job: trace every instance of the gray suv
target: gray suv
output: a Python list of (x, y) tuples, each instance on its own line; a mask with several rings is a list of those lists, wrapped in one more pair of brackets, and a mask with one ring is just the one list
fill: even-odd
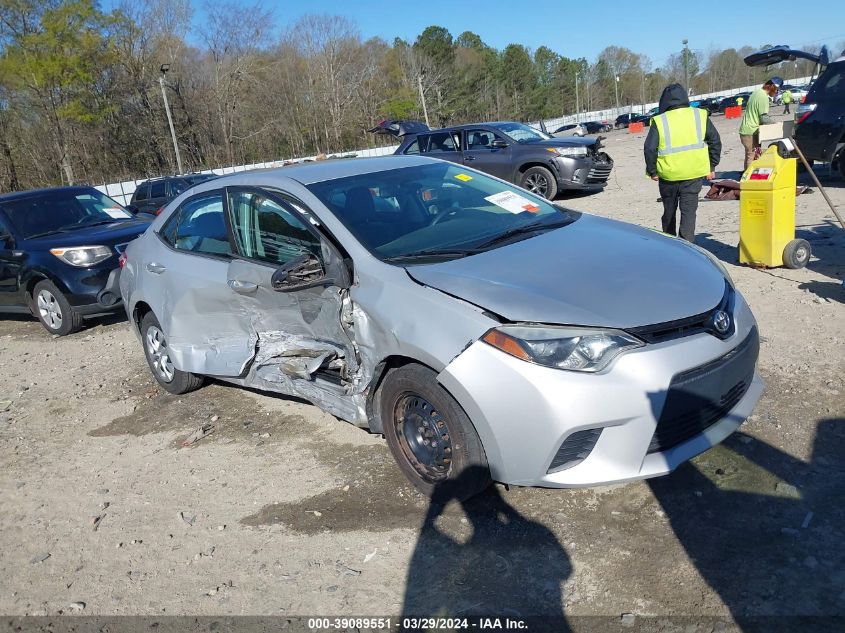
[(370, 131), (400, 136), (403, 140), (395, 153), (405, 155), (424, 155), (472, 167), (511, 182), (551, 200), (562, 190), (598, 189), (605, 185), (613, 168), (613, 162), (609, 155), (601, 150), (601, 137), (577, 137), (555, 138), (525, 124), (514, 122), (499, 122), (462, 125), (434, 130), (430, 130), (422, 124), (410, 126), (408, 131), (388, 120)]
[(729, 436), (751, 412), (763, 388), (755, 369), (760, 339), (752, 312), (716, 258), (696, 246), (647, 229), (561, 208), (526, 190), (461, 165), (420, 157), (389, 157), (325, 162), (231, 175), (199, 185), (170, 203), (143, 236), (131, 243), (119, 282), (125, 306), (155, 378), (164, 390), (177, 395), (198, 388), (205, 377), (306, 399), (339, 418), (384, 436), (399, 467), (420, 491), (435, 498), (468, 497), (494, 480), (517, 485), (552, 487), (586, 486), (662, 475)]

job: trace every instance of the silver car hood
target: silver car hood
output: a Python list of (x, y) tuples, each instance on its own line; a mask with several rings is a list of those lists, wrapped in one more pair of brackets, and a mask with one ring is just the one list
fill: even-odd
[(666, 322), (706, 312), (718, 305), (725, 292), (725, 279), (713, 262), (681, 241), (633, 225), (583, 214), (575, 223), (487, 252), (446, 262), (407, 267), (408, 274), (421, 283), (472, 303), (512, 321), (628, 328)]

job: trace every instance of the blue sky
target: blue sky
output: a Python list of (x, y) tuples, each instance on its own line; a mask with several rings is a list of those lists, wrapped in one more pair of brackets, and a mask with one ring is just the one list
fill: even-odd
[(638, 0), (631, 2), (596, 2), (556, 0), (526, 0), (522, 2), (502, 2), (495, 0), (419, 0), (415, 1), (353, 0), (310, 0), (306, 2), (267, 3), (263, 6), (272, 7), (278, 23), (291, 22), (302, 13), (327, 13), (345, 15), (355, 20), (364, 36), (380, 36), (391, 41), (395, 35), (412, 41), (427, 25), (436, 24), (448, 28), (454, 37), (466, 29), (478, 33), (486, 43), (500, 49), (510, 43), (520, 43), (532, 49), (545, 45), (568, 57), (585, 57), (591, 61), (607, 45), (625, 46), (658, 62), (682, 48), (681, 40), (687, 38), (692, 49), (703, 50), (772, 43), (796, 46), (813, 43), (837, 44), (845, 39), (845, 3), (841, 0), (807, 0), (802, 4), (793, 0), (743, 1)]
[[(637, 0), (629, 2), (604, 1), (530, 0), (519, 2), (492, 0), (264, 0), (261, 5), (272, 12), (278, 32), (305, 13), (327, 13), (347, 16), (355, 22), (364, 37), (379, 36), (391, 42), (395, 35), (411, 41), (427, 26), (434, 24), (446, 27), (455, 36), (467, 29), (478, 33), (486, 43), (500, 49), (510, 43), (519, 43), (534, 49), (544, 44), (559, 53), (574, 58), (585, 56), (591, 62), (604, 47), (611, 45), (623, 46), (648, 55), (657, 67), (672, 53), (682, 49), (682, 39), (688, 39), (690, 48), (698, 51), (772, 43), (799, 47), (806, 44), (840, 45), (845, 39), (845, 0), (806, 0), (802, 3), (791, 0), (745, 1)], [(193, 0), (195, 23), (203, 20), (205, 0)], [(239, 4), (252, 7), (257, 0), (233, 0)], [(104, 0), (105, 9), (113, 2)]]

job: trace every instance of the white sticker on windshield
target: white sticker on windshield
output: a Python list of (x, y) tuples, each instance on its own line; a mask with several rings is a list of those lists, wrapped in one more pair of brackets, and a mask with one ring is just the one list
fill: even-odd
[(540, 211), (540, 207), (535, 203), (515, 193), (506, 191), (486, 197), (485, 200), (510, 212), (516, 214), (525, 212), (536, 213)]
[(126, 210), (119, 208), (107, 208), (102, 210), (112, 218), (117, 219), (126, 219), (132, 216)]

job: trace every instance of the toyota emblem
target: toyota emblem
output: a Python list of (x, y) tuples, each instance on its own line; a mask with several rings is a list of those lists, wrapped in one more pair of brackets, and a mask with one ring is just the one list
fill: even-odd
[(722, 310), (719, 310), (714, 313), (713, 320), (713, 325), (716, 331), (720, 334), (726, 334), (730, 327), (730, 315), (726, 312)]

